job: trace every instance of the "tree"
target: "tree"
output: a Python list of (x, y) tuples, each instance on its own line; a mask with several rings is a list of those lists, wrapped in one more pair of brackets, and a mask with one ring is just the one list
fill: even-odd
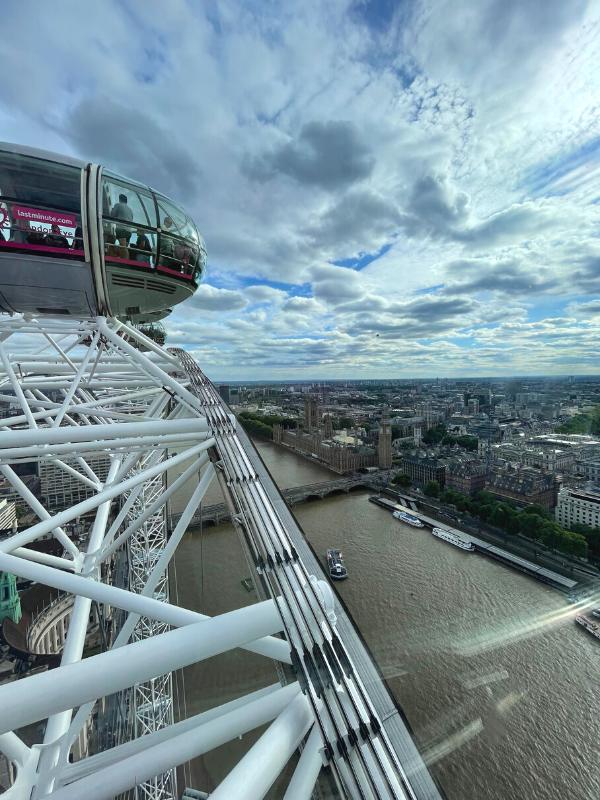
[(522, 509), (515, 508), (511, 503), (497, 501), (491, 493), (481, 490), (471, 499), (451, 489), (447, 489), (440, 494), (443, 502), (453, 505), (460, 510), (467, 510), (483, 521), (499, 527), (513, 535), (517, 533), (542, 543), (546, 546), (567, 554), (600, 561), (600, 528), (595, 529), (582, 525), (575, 525), (573, 531), (566, 530), (556, 523), (550, 513), (541, 507), (533, 505)]
[(528, 514), (536, 515), (539, 517), (546, 519), (550, 519), (551, 515), (544, 509), (540, 506), (534, 504), (526, 507), (523, 511), (523, 513)]
[(478, 441), (477, 437), (465, 435), (454, 438), (453, 444), (455, 442), (466, 449), (472, 451), (476, 451), (478, 448)]
[(587, 556), (588, 547), (585, 537), (580, 534), (569, 531), (565, 531), (560, 542), (560, 549), (564, 552), (584, 558)]
[[(257, 424), (260, 426), (266, 426), (272, 433), (272, 429), (275, 424), (281, 424), (284, 429), (295, 427), (297, 421), (291, 418), (278, 415), (267, 415), (256, 412), (243, 411), (238, 414), (239, 419), (247, 430), (253, 430), (252, 425)], [(262, 435), (265, 431), (260, 427), (256, 430), (260, 430)]]
[(408, 488), (412, 483), (410, 476), (404, 473), (399, 473), (394, 476), (392, 483), (398, 485), (403, 487)]
[(425, 432), (421, 440), (426, 444), (439, 444), (446, 436), (446, 428), (444, 424), (439, 424)]
[(519, 514), (519, 532), (525, 536), (534, 539), (539, 538), (539, 535), (543, 528), (544, 522), (537, 514), (527, 513), (524, 511)]
[(505, 528), (508, 533), (512, 535), (519, 533), (520, 527), (520, 513), (512, 508), (508, 507), (508, 518), (505, 524)]
[(439, 497), (440, 493), (440, 487), (439, 483), (435, 480), (431, 480), (426, 484), (424, 488), (424, 492), (427, 496), (432, 497)]
[(600, 405), (596, 405), (590, 412), (575, 415), (564, 424), (557, 428), (557, 432), (562, 433), (589, 434), (597, 435), (600, 434)]
[(353, 427), (354, 424), (352, 418), (344, 416), (340, 418), (340, 427), (345, 429)]
[(490, 519), (491, 524), (497, 527), (501, 528), (505, 528), (507, 524), (509, 516), (507, 508), (504, 504), (498, 503), (491, 512)]

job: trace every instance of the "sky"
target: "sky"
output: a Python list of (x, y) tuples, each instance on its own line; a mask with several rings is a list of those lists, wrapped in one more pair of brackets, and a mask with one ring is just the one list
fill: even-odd
[(209, 267), (199, 291), (167, 319), (168, 344), (189, 350), (212, 380), (237, 380), (598, 374), (600, 357), (600, 2), (565, 0), (242, 0), (105, 0), (101, 3), (20, 1), (3, 8), (0, 56), (5, 78), (0, 84), (0, 138), (97, 161), (168, 194), (191, 212), (206, 240)]

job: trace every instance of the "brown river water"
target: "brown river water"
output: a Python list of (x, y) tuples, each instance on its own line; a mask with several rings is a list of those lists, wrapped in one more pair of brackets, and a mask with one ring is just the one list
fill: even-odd
[[(600, 644), (574, 624), (566, 598), (559, 592), (475, 553), (466, 553), (434, 538), (427, 530), (414, 529), (393, 519), (389, 512), (368, 502), (368, 494), (361, 492), (298, 505), (293, 512), (318, 555), (331, 546), (342, 548), (350, 579), (335, 586), (347, 606), (411, 726), (419, 748), (448, 800), (600, 800)], [(173, 601), (212, 615), (254, 602), (257, 597), (242, 587), (241, 578), (252, 574), (232, 526), (224, 525), (188, 533), (179, 549), (174, 566)], [(179, 714), (187, 716), (278, 680), (268, 660), (240, 650), (185, 670), (177, 676)], [(270, 443), (258, 443), (259, 452), (281, 489), (335, 477), (330, 472)], [(259, 734), (260, 730), (185, 766), (182, 782), (210, 791)], [(268, 797), (282, 797), (284, 780), (274, 785)], [(207, 504), (221, 500), (217, 486), (212, 488)]]

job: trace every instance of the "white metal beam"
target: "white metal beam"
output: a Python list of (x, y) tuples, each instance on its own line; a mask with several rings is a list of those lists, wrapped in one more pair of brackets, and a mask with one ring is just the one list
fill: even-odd
[(303, 748), (302, 753), (284, 796), (283, 800), (310, 800), (312, 796), (319, 773), (323, 765), (322, 749), (323, 743), (317, 726), (315, 724)]
[(313, 723), (314, 719), (307, 698), (300, 693), (277, 718), (249, 751), (238, 763), (229, 774), (211, 794), (211, 800), (229, 800), (242, 797), (246, 800), (261, 800), (283, 769)]
[[(68, 630), (61, 657), (61, 668), (81, 661), (85, 644), (91, 609), (91, 599), (82, 595), (76, 595), (71, 613)], [(67, 732), (72, 715), (72, 709), (68, 708), (49, 717), (44, 734), (44, 749), (40, 758), (40, 785), (37, 791), (52, 788), (52, 780), (45, 780), (45, 776), (52, 768), (56, 762), (60, 744), (59, 739)], [(98, 508), (88, 543), (88, 550), (84, 558), (82, 569), (86, 568), (90, 553), (94, 553), (100, 545), (106, 530), (111, 502), (109, 499), (102, 503)], [(119, 467), (119, 462), (116, 458), (110, 465), (106, 483), (111, 483)], [(53, 569), (51, 568), (37, 566), (42, 569)]]
[(154, 420), (146, 422), (135, 422), (116, 424), (99, 424), (94, 426), (93, 431), (86, 427), (73, 427), (47, 428), (0, 431), (0, 454), (5, 450), (10, 451), (16, 448), (26, 448), (30, 446), (42, 447), (48, 445), (71, 443), (87, 443), (92, 435), (94, 439), (112, 441), (132, 437), (139, 437), (160, 435), (187, 434), (191, 438), (207, 432), (208, 426), (205, 418), (197, 416), (175, 420)]
[[(42, 520), (51, 520), (51, 515), (9, 465), (0, 465), (0, 471), (17, 492), (36, 514)], [(77, 562), (80, 555), (80, 551), (73, 543), (61, 527), (58, 526), (50, 531)]]
[(275, 601), (268, 600), (162, 634), (147, 640), (131, 643), (125, 656), (122, 650), (113, 650), (70, 664), (0, 687), (0, 706), (3, 711), (0, 721), (0, 733), (12, 730), (130, 686), (205, 659), (281, 630), (282, 622)]
[[(128, 747), (134, 753), (95, 771), (90, 775), (56, 790), (49, 796), (49, 800), (111, 800), (118, 794), (141, 782), (213, 749), (270, 721), (279, 714), (282, 720), (290, 704), (293, 709), (292, 716), (288, 714), (289, 726), (306, 721), (310, 724), (310, 716), (306, 708), (306, 701), (299, 692), (299, 684), (295, 683), (246, 702), (240, 706), (203, 720), (203, 714), (186, 721), (144, 737), (145, 742), (137, 740)], [(235, 798), (251, 798), (245, 791), (239, 794), (222, 795), (231, 800)]]
[(30, 749), (14, 732), (9, 731), (4, 733), (0, 734), (0, 751), (11, 761), (19, 766), (23, 765), (29, 757)]
[[(162, 729), (143, 737), (139, 737), (107, 750), (99, 752), (79, 761), (66, 765), (61, 772), (59, 783), (65, 785), (93, 773), (98, 769), (108, 767), (145, 750), (149, 747), (164, 742), (215, 720), (252, 703), (259, 707), (267, 697), (278, 704), (273, 717), (288, 704), (299, 690), (298, 682), (294, 682), (283, 687), (277, 683), (242, 696), (221, 705), (182, 720), (167, 728)], [(243, 732), (238, 730), (237, 736)]]
[[(215, 619), (198, 612), (160, 601), (148, 596), (128, 591), (96, 580), (21, 559), (11, 554), (0, 553), (0, 570), (22, 577), (59, 590), (122, 609), (131, 613), (159, 620), (175, 627), (192, 625), (204, 620)], [(242, 644), (243, 648), (285, 663), (291, 663), (289, 644), (284, 640), (272, 637), (255, 641), (249, 641)]]
[(49, 533), (56, 528), (95, 509), (105, 501), (113, 499), (134, 488), (139, 484), (171, 468), (208, 449), (214, 445), (214, 439), (208, 439), (198, 445), (190, 447), (184, 451), (149, 468), (119, 483), (108, 486), (94, 496), (58, 513), (54, 516), (8, 538), (0, 543), (0, 552), (10, 552), (17, 547), (23, 546)]

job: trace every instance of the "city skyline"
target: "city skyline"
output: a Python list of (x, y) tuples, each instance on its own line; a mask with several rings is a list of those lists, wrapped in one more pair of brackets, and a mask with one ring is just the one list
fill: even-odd
[(386, 377), (382, 376), (366, 377), (347, 376), (332, 378), (317, 378), (308, 376), (301, 378), (271, 378), (267, 376), (262, 379), (240, 380), (224, 378), (217, 383), (230, 385), (244, 382), (250, 384), (266, 385), (271, 384), (294, 384), (303, 385), (307, 384), (319, 386), (329, 383), (333, 384), (346, 382), (351, 383), (357, 382), (380, 383), (410, 382), (429, 383), (438, 381), (451, 382), (496, 382), (504, 383), (514, 380), (549, 381), (560, 383), (571, 379), (575, 381), (589, 381), (596, 382), (597, 376), (593, 374), (581, 375), (567, 373), (563, 375), (538, 375), (534, 374), (526, 375), (475, 375), (471, 376), (457, 375), (450, 377), (431, 375), (423, 377), (406, 376), (398, 377)]
[[(3, 139), (96, 160), (163, 191), (190, 209), (206, 239), (210, 265), (199, 292), (167, 320), (168, 344), (187, 348), (214, 381), (409, 379), (594, 375), (600, 366), (600, 188), (600, 118), (596, 103), (600, 81), (600, 3), (445, 2), (298, 2), (279, 6), (249, 2), (171, 3), (162, 6), (112, 1), (83, 9), (73, 1), (62, 4), (62, 12), (27, 1), (4, 12), (2, 54), (10, 78), (0, 89)], [(21, 31), (29, 31), (28, 61), (24, 67)]]

